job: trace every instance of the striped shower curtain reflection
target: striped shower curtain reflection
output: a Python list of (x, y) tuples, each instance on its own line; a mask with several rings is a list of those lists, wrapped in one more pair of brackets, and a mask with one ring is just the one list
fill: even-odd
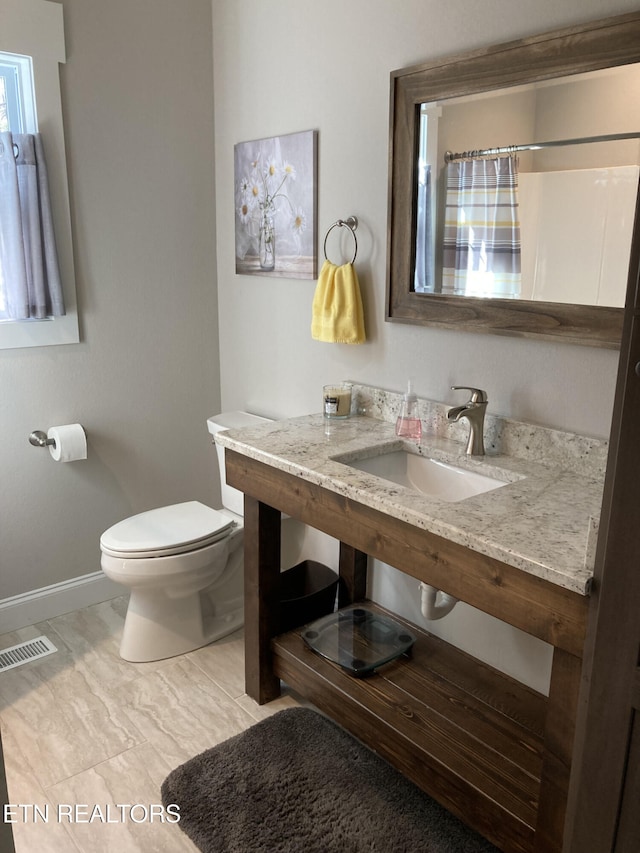
[(443, 293), (456, 295), (516, 298), (520, 295), (521, 244), (518, 208), (518, 178), (517, 157), (512, 155), (449, 162), (447, 169), (447, 187), (443, 252)]

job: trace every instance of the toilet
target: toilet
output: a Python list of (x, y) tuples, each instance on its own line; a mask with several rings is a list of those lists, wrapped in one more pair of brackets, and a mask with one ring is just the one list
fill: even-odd
[[(190, 501), (147, 511), (118, 522), (103, 533), (100, 539), (102, 569), (106, 576), (131, 590), (120, 649), (121, 658), (134, 662), (154, 661), (186, 653), (220, 639), (243, 625), (243, 494), (226, 483), (223, 447), (217, 446), (223, 508), (214, 509), (197, 501)], [(208, 430), (213, 435), (222, 430), (254, 425), (267, 419), (238, 410), (208, 418)]]

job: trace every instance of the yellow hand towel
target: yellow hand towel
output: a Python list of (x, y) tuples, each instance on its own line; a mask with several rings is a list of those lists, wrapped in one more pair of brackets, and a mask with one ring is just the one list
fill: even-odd
[(365, 342), (364, 316), (358, 278), (352, 263), (337, 266), (326, 259), (320, 272), (313, 300), (311, 331), (313, 339), (325, 342), (359, 344)]

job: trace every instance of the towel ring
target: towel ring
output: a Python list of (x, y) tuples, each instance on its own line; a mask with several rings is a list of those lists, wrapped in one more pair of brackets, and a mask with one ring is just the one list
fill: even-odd
[(330, 226), (325, 236), (323, 249), (325, 260), (329, 260), (326, 249), (327, 241), (329, 234), (334, 228), (343, 226), (347, 227), (352, 235), (354, 242), (354, 250), (353, 257), (350, 263), (353, 264), (356, 258), (358, 246), (355, 232), (359, 223), (355, 216), (351, 216), (344, 220), (338, 220)]

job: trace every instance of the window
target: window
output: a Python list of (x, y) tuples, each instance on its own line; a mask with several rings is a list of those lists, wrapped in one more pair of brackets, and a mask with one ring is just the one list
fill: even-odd
[[(32, 57), (0, 52), (0, 132), (9, 131), (13, 133), (37, 133), (37, 122), (33, 90), (33, 68)], [(7, 311), (6, 296), (4, 289), (3, 271), (0, 265), (0, 321), (9, 321), (9, 315)]]
[(435, 233), (437, 189), (432, 186), (433, 177), (437, 174), (438, 124), (442, 111), (436, 104), (421, 104), (419, 132), (418, 174), (415, 272), (413, 289), (417, 292), (434, 292), (435, 272), (435, 254), (436, 237)]
[(9, 131), (23, 133), (35, 133), (37, 129), (33, 80), (33, 66), (31, 57), (3, 52), (0, 51), (0, 131)]
[(53, 221), (67, 316), (44, 320), (9, 321), (0, 319), (0, 349), (75, 343), (79, 341), (69, 204), (59, 77), (59, 63), (65, 61), (65, 52), (62, 5), (48, 0), (2, 0), (0, 35), (0, 129), (13, 132), (36, 133), (39, 126), (46, 129), (46, 154), (53, 213)]

